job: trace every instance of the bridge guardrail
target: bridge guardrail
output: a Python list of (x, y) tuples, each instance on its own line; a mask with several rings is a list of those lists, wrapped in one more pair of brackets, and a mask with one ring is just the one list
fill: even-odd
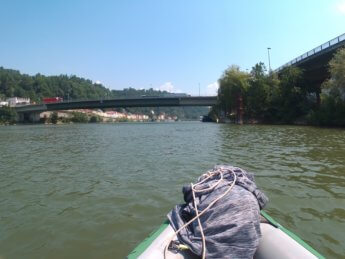
[(345, 41), (345, 33), (324, 43), (309, 51), (286, 63), (275, 70), (275, 72), (279, 72), (280, 71), (286, 67), (290, 66), (317, 53), (330, 47), (343, 41)]
[(143, 97), (137, 96), (123, 97), (125, 96), (119, 97), (109, 97), (109, 96), (92, 99), (83, 98), (75, 99), (71, 99), (55, 102), (50, 103), (38, 102), (37, 105), (42, 105), (46, 104), (51, 105), (49, 104), (67, 103), (84, 102), (91, 101), (89, 102), (96, 101), (104, 101), (123, 100), (128, 100), (132, 99), (135, 100), (140, 99), (144, 99), (146, 100), (152, 98), (156, 99), (157, 98), (163, 99), (170, 98), (182, 98), (199, 97), (203, 98), (216, 97), (214, 96), (177, 96), (171, 95), (173, 96), (149, 96)]

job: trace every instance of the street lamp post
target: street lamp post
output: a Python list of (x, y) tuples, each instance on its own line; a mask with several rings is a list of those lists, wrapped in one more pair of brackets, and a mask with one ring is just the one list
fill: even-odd
[(270, 52), (271, 48), (269, 47), (267, 48), (268, 52), (268, 56), (269, 68), (269, 74), (271, 72), (271, 68), (270, 57)]

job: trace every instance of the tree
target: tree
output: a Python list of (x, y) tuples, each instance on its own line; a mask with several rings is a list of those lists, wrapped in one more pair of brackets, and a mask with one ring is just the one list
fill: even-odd
[(287, 123), (291, 123), (308, 112), (308, 102), (306, 96), (306, 91), (302, 83), (302, 77), (303, 73), (301, 69), (295, 66), (291, 66), (286, 68), (282, 71), (280, 75), (279, 92), (277, 97), (278, 104), (279, 102), (278, 116), (281, 120), (281, 122)]
[(256, 119), (262, 120), (264, 118), (268, 105), (269, 82), (268, 77), (265, 73), (266, 69), (264, 63), (260, 62), (253, 67), (250, 73), (249, 86), (247, 91), (246, 114), (247, 118)]
[(0, 124), (3, 123), (8, 123), (12, 124), (16, 122), (17, 118), (17, 114), (15, 110), (15, 109), (5, 106), (4, 107), (0, 107)]
[(271, 73), (266, 79), (268, 87), (267, 90), (266, 102), (266, 106), (264, 110), (263, 121), (273, 123), (271, 122), (281, 121), (281, 119), (279, 116), (279, 111), (281, 103), (280, 81), (277, 73)]
[(50, 119), (51, 123), (56, 124), (57, 124), (58, 120), (58, 113), (57, 112), (53, 112), (50, 117)]
[(323, 89), (327, 89), (331, 95), (335, 97), (338, 96), (342, 99), (344, 100), (345, 98), (345, 48), (341, 48), (343, 49), (338, 50), (334, 56), (329, 63), (329, 71), (332, 77), (323, 84)]
[(73, 116), (71, 120), (76, 123), (85, 123), (89, 122), (88, 116), (84, 113), (78, 112), (73, 112)]
[(236, 112), (237, 115), (241, 116), (242, 108), (242, 103), (246, 101), (242, 98), (244, 98), (248, 87), (248, 81), (249, 77), (248, 73), (240, 71), (238, 66), (233, 65), (227, 69), (219, 80), (219, 86), (218, 95), (220, 108), (225, 112), (225, 116), (229, 116), (232, 112)]
[(263, 62), (261, 62), (257, 63), (253, 68), (252, 66), (252, 69), (250, 73), (253, 78), (260, 79), (265, 79), (266, 77), (265, 73), (266, 69), (266, 68)]
[(320, 108), (310, 113), (308, 118), (310, 123), (323, 126), (338, 126), (345, 127), (345, 48), (343, 48), (336, 52), (336, 53), (329, 63), (329, 71), (331, 75), (330, 79), (324, 82), (322, 86), (321, 103)]
[(94, 115), (90, 117), (89, 122), (92, 123), (96, 123), (101, 121), (101, 117), (99, 116)]

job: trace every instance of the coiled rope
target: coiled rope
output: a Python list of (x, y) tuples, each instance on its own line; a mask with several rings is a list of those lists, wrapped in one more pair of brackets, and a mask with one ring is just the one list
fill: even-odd
[[(215, 171), (210, 171), (202, 175), (206, 178), (195, 184), (191, 183), (191, 188), (193, 197), (194, 205), (196, 216), (186, 223), (175, 232), (169, 240), (164, 250), (164, 258), (166, 259), (166, 255), (169, 245), (174, 238), (181, 230), (185, 228), (189, 225), (196, 219), (198, 220), (198, 224), (200, 229), (202, 240), (202, 259), (205, 259), (206, 253), (206, 242), (202, 226), (200, 221), (200, 217), (208, 210), (218, 201), (222, 198), (229, 193), (235, 184), (237, 179), (236, 173), (232, 170), (219, 168)], [(232, 182), (227, 190), (208, 205), (204, 210), (199, 213), (197, 206), (196, 201), (195, 193), (203, 192), (213, 190), (222, 182), (224, 178), (223, 175), (224, 171), (231, 172), (234, 177)], [(210, 178), (217, 175), (221, 175), (218, 181), (210, 187), (203, 189), (196, 189), (196, 186), (200, 185), (206, 181)], [(234, 169), (243, 171), (239, 168), (232, 168)]]

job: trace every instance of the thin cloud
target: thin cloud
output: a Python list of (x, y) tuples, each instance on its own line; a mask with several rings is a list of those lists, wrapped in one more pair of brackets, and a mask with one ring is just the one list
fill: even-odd
[(166, 91), (170, 93), (177, 93), (181, 92), (180, 90), (176, 89), (174, 85), (173, 86), (172, 82), (167, 82), (163, 83), (161, 86), (160, 85), (158, 89), (162, 91)]
[(344, 15), (345, 15), (345, 2), (344, 0), (339, 2), (335, 5), (335, 10), (336, 8), (337, 13)]
[(213, 96), (217, 95), (219, 86), (219, 84), (217, 81), (215, 82), (208, 85), (207, 84), (207, 88), (206, 91), (207, 95)]

